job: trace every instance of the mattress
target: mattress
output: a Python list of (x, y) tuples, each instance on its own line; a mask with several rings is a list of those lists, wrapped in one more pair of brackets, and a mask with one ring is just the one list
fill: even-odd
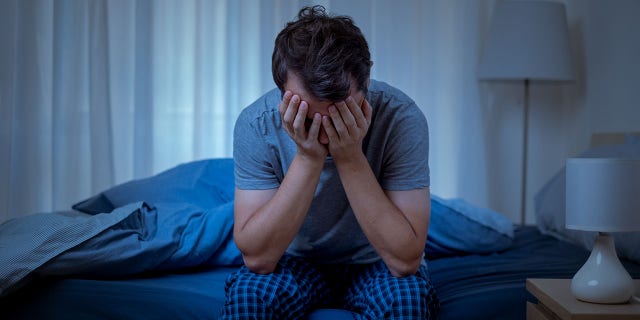
[[(63, 278), (37, 280), (0, 301), (0, 310), (11, 319), (216, 319), (224, 300), (224, 280), (235, 268), (194, 269), (179, 273), (147, 274), (140, 277), (101, 279)], [(540, 234), (535, 226), (517, 227), (513, 244), (507, 251), (483, 255), (474, 254), (443, 257), (428, 262), (429, 270), (440, 299), (441, 306), (440, 319), (525, 319), (525, 301), (536, 301), (525, 289), (525, 278), (571, 278), (590, 254), (581, 247)], [(335, 310), (324, 310), (322, 314), (316, 313), (316, 318), (346, 319), (350, 318), (348, 313)], [(634, 278), (640, 277), (640, 265), (623, 260), (624, 265)]]

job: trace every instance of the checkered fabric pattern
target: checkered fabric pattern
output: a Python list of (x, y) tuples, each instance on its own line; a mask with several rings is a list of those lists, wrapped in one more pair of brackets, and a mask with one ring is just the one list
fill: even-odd
[(226, 301), (220, 319), (304, 319), (310, 311), (320, 308), (338, 308), (352, 311), (353, 319), (436, 319), (439, 308), (438, 297), (429, 279), (426, 266), (422, 266), (416, 275), (400, 278), (392, 276), (382, 261), (366, 265), (314, 265), (302, 259), (284, 255), (273, 273), (264, 275), (254, 273), (244, 267), (229, 276), (226, 283)]

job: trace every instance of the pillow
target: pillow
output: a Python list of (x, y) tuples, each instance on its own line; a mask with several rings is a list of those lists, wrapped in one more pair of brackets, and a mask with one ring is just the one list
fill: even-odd
[(450, 199), (446, 200), (431, 194), (431, 218), (425, 250), (426, 258), (433, 259), (448, 256), (473, 253), (484, 254), (505, 250), (511, 245), (514, 235), (512, 222), (506, 217), (494, 211), (472, 205), (462, 199)]
[[(553, 236), (559, 239), (575, 243), (591, 252), (597, 233), (577, 230), (570, 230), (565, 228), (565, 169), (564, 167), (542, 187), (535, 197), (535, 211), (538, 228), (541, 233)], [(634, 139), (632, 135), (628, 135), (626, 141), (622, 144), (593, 147), (584, 152), (579, 156), (590, 158), (604, 157), (632, 159), (640, 159), (640, 139)], [(621, 257), (640, 263), (640, 232), (628, 232), (624, 233), (613, 233), (617, 253)]]
[(192, 204), (204, 209), (215, 207), (233, 200), (234, 188), (234, 164), (232, 158), (218, 158), (189, 162), (175, 167), (153, 176), (117, 185), (90, 198), (75, 204), (71, 208), (85, 213), (94, 214), (109, 212), (121, 206), (140, 201), (145, 201), (152, 204), (160, 202), (183, 202)]

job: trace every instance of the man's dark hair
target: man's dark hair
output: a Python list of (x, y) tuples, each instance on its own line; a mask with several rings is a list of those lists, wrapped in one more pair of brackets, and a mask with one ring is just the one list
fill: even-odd
[(329, 16), (323, 6), (317, 5), (312, 7), (305, 7), (300, 10), (296, 20), (288, 23), (275, 39), (275, 46), (272, 58), (272, 72), (274, 80), (279, 89), (284, 93), (284, 85), (287, 79), (287, 71), (294, 72), (302, 81), (307, 91), (318, 99), (332, 101), (340, 101), (348, 98), (351, 81), (355, 79), (359, 91), (367, 92), (367, 82), (372, 64), (368, 45), (361, 31), (349, 16)]

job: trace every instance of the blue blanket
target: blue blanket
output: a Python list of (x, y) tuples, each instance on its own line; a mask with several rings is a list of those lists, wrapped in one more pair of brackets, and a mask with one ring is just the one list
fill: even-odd
[(109, 213), (90, 215), (74, 212), (34, 214), (20, 219), (10, 220), (0, 226), (0, 293), (8, 293), (32, 276), (75, 275), (97, 277), (125, 276), (150, 271), (174, 270), (202, 265), (231, 266), (241, 264), (241, 256), (232, 239), (233, 217), (233, 202), (229, 202), (210, 209), (203, 209), (187, 203), (158, 203), (153, 206), (142, 201), (118, 208)]

